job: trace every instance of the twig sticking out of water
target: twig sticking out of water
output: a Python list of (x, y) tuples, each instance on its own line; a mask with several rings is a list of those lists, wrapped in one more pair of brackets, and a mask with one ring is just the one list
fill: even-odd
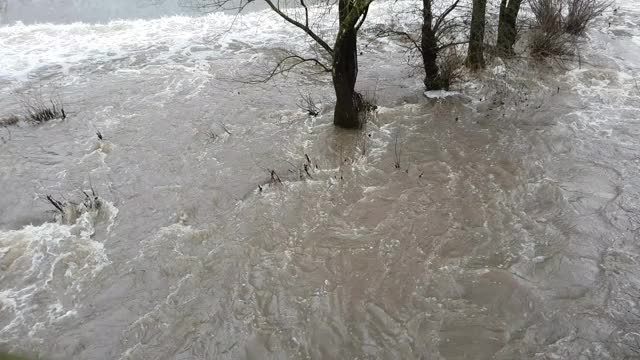
[(51, 195), (46, 195), (47, 201), (52, 205), (62, 221), (66, 223), (74, 223), (78, 217), (84, 213), (91, 210), (99, 210), (102, 206), (102, 201), (91, 185), (90, 191), (80, 190), (84, 197), (80, 203), (69, 201), (58, 200)]
[(270, 171), (271, 179), (271, 183), (273, 184), (278, 183), (282, 184), (282, 182), (280, 178), (275, 171), (276, 170), (272, 170)]
[(309, 171), (309, 166), (308, 164), (304, 164), (304, 169), (305, 173), (309, 176), (309, 178), (313, 179), (313, 178)]
[(401, 153), (398, 148), (398, 139), (399, 135), (400, 134), (396, 133), (394, 147), (395, 163), (395, 167), (396, 169), (400, 169), (401, 167), (400, 159)]
[(64, 214), (64, 207), (68, 205), (67, 204), (55, 199), (51, 195), (47, 195), (46, 197), (49, 202), (62, 214)]
[(314, 117), (318, 116), (320, 112), (319, 108), (312, 97), (310, 93), (304, 94), (299, 91), (300, 99), (297, 104), (298, 107), (309, 115)]
[(227, 134), (232, 135), (232, 134), (224, 124), (220, 123), (219, 124), (222, 128)]
[(99, 209), (101, 205), (100, 199), (98, 195), (96, 193), (92, 185), (91, 188), (91, 195), (84, 190), (80, 190), (85, 196), (83, 203), (86, 209)]

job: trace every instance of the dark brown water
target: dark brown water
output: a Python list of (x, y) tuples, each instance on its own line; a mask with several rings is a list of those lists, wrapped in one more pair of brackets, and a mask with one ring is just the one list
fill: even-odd
[[(306, 50), (304, 38), (266, 13), (249, 14), (230, 32), (216, 37), (232, 20), (224, 16), (115, 22), (105, 25), (22, 25), (0, 28), (0, 109), (7, 113), (20, 110), (21, 91), (40, 86), (45, 97), (57, 85), (70, 115), (65, 121), (0, 129), (0, 347), (60, 359), (638, 359), (640, 314), (639, 232), (640, 226), (640, 94), (634, 77), (640, 67), (640, 5), (629, 1), (619, 13), (601, 18), (581, 51), (582, 63), (568, 63), (566, 69), (494, 62), (480, 79), (460, 84), (462, 95), (430, 100), (421, 96), (420, 81), (403, 62), (404, 55), (392, 44), (363, 37), (359, 87), (376, 96), (380, 107), (362, 132), (339, 131), (331, 125), (331, 87), (326, 77), (310, 79), (295, 73), (267, 84), (246, 85), (233, 81), (276, 57), (271, 48), (286, 45)], [(44, 195), (79, 200), (92, 185), (105, 202), (100, 211), (89, 211), (73, 222), (56, 222)], [(296, 106), (300, 91), (312, 93), (321, 104), (322, 115), (312, 119)], [(385, 21), (385, 5), (372, 12), (370, 25)], [(283, 182), (270, 182), (272, 169)]]

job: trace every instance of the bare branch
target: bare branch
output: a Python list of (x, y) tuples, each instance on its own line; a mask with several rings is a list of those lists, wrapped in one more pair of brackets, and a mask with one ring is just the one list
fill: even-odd
[[(309, 115), (314, 117), (319, 115), (320, 110), (316, 104), (315, 101), (310, 93), (305, 94), (299, 91), (300, 99), (297, 104), (300, 109), (304, 111)], [(310, 165), (310, 160), (307, 155), (307, 159)]]
[(369, 6), (367, 6), (362, 15), (359, 21), (355, 27), (356, 33), (360, 29), (366, 19), (366, 18), (368, 14)]
[(438, 30), (441, 25), (447, 16), (457, 7), (460, 0), (456, 0), (453, 4), (448, 7), (438, 18), (435, 25), (434, 24), (433, 30), (434, 32), (438, 32)]
[(355, 0), (351, 0), (354, 2), (350, 9), (348, 13), (341, 21), (341, 27), (339, 33), (342, 33), (343, 28), (348, 29), (355, 28), (358, 23), (361, 16), (367, 13), (370, 5), (373, 0), (360, 0), (362, 1)]
[(467, 41), (463, 41), (457, 42), (446, 43), (442, 45), (437, 48), (438, 51), (454, 46), (467, 44), (469, 43), (468, 39)]
[(309, 17), (308, 8), (306, 4), (305, 5), (304, 0), (300, 0), (300, 2), (304, 9), (305, 13), (305, 25), (308, 29), (309, 27)]
[[(216, 11), (231, 11), (235, 10), (239, 13), (241, 11), (249, 4), (255, 0), (185, 0), (179, 0), (179, 4), (181, 7), (188, 8), (204, 12), (206, 13)], [(164, 0), (153, 0), (159, 2), (164, 2)]]
[[(316, 34), (307, 26), (293, 19), (287, 15), (278, 7), (270, 0), (264, 0), (269, 5), (271, 9), (284, 19), (284, 20), (297, 27), (304, 31), (313, 39), (333, 57), (333, 50), (321, 37)], [(228, 1), (226, 0), (220, 0), (223, 1)]]
[(329, 73), (332, 71), (330, 66), (328, 66), (318, 59), (316, 58), (306, 58), (297, 54), (294, 54), (290, 52), (285, 52), (289, 55), (282, 57), (275, 66), (264, 76), (256, 76), (255, 78), (243, 80), (236, 80), (239, 82), (247, 84), (255, 84), (267, 82), (278, 75), (287, 73), (298, 66), (306, 63), (310, 63), (321, 68), (321, 73)]
[(405, 39), (411, 43), (413, 48), (422, 54), (422, 48), (418, 42), (418, 40), (413, 38), (410, 34), (404, 31), (396, 30), (392, 28), (388, 28), (386, 29), (381, 29), (376, 33), (376, 37), (381, 38), (395, 36), (400, 37)]

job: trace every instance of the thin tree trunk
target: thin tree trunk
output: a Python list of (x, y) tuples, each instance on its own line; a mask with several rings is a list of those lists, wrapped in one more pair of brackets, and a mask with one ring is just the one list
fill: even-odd
[(475, 70), (480, 68), (484, 68), (485, 64), (483, 55), (484, 49), (485, 18), (486, 10), (486, 0), (473, 0), (473, 6), (471, 24), (471, 29), (470, 33), (468, 54), (466, 63), (468, 67)]
[(426, 90), (436, 90), (440, 88), (439, 75), (439, 71), (437, 61), (437, 55), (438, 51), (437, 46), (437, 40), (432, 27), (433, 16), (431, 6), (432, 0), (423, 0), (423, 21), (421, 35), (421, 50), (425, 75), (424, 83)]
[(499, 23), (498, 31), (497, 48), (499, 53), (504, 56), (511, 56), (514, 54), (513, 47), (516, 41), (517, 31), (516, 25), (518, 15), (522, 0), (502, 0), (500, 8)]

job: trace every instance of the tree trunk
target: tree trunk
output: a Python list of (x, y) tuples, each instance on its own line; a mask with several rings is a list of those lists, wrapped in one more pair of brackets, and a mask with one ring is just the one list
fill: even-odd
[(436, 37), (432, 27), (432, 22), (433, 18), (431, 6), (431, 0), (423, 0), (423, 21), (421, 35), (421, 52), (425, 74), (424, 83), (426, 90), (436, 90), (440, 89), (439, 72), (437, 61), (438, 46)]
[(469, 40), (468, 56), (466, 62), (468, 67), (474, 70), (481, 68), (484, 68), (485, 64), (483, 55), (484, 49), (485, 18), (486, 10), (486, 0), (473, 0), (473, 4), (470, 35)]
[(513, 47), (516, 41), (517, 32), (516, 23), (518, 14), (522, 1), (523, 0), (502, 0), (500, 8), (498, 34), (497, 45), (497, 49), (500, 55), (505, 56), (511, 56), (514, 54)]
[(334, 114), (334, 125), (344, 128), (359, 128), (361, 125), (359, 117), (359, 109), (361, 100), (355, 91), (355, 86), (358, 72), (357, 55), (357, 38), (355, 29), (351, 28), (344, 31), (339, 34), (334, 47), (333, 66), (333, 81), (336, 97), (336, 102)]
[(336, 103), (334, 113), (334, 125), (342, 128), (355, 129), (361, 127), (359, 115), (362, 99), (355, 91), (355, 86), (358, 72), (357, 53), (357, 32), (353, 24), (347, 22), (348, 15), (352, 7), (352, 0), (339, 0), (339, 29), (334, 48), (332, 64), (332, 75), (336, 99)]

